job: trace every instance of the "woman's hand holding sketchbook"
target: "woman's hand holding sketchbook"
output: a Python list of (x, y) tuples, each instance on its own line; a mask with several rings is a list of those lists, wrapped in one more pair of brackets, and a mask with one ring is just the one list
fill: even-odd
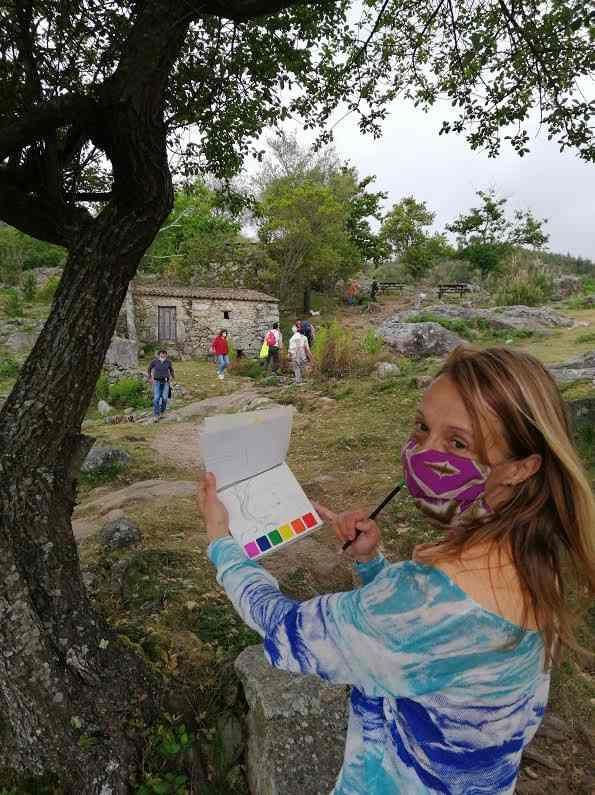
[(268, 411), (210, 417), (203, 422), (200, 440), (202, 456), (207, 470), (216, 480), (206, 479), (199, 491), (199, 500), (212, 515), (213, 533), (225, 534), (221, 523), (223, 515), (216, 516), (211, 490), (216, 487), (218, 499), (227, 511), (229, 530), (250, 558), (258, 558), (296, 540), (321, 526), (323, 521), (285, 462), (289, 444), (294, 409), (284, 407)]

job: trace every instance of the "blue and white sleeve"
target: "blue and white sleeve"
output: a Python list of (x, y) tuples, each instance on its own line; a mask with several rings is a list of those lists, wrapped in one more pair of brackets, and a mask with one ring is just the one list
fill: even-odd
[(411, 680), (418, 662), (417, 655), (409, 653), (401, 654), (399, 634), (394, 627), (401, 625), (405, 639), (419, 634), (423, 624), (425, 591), (409, 581), (406, 566), (384, 566), (369, 584), (350, 592), (324, 595), (299, 604), (281, 594), (275, 579), (257, 564), (248, 560), (234, 539), (224, 539), (211, 544), (208, 554), (217, 568), (217, 577), (244, 621), (263, 636), (265, 652), (271, 665), (284, 670), (316, 675), (331, 682), (350, 684), (365, 690), (370, 695), (385, 693), (388, 686), (397, 687), (404, 696), (414, 691), (415, 685)]

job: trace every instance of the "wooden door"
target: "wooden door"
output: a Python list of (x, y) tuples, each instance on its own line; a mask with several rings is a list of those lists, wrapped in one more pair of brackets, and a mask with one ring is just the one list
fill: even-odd
[(176, 307), (170, 307), (158, 306), (158, 341), (177, 341), (177, 326)]

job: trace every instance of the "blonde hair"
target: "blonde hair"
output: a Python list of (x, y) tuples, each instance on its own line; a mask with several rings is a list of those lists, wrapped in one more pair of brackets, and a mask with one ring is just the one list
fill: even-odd
[[(522, 623), (526, 628), (529, 615), (534, 614), (544, 641), (547, 667), (551, 664), (557, 644), (578, 649), (574, 628), (583, 602), (589, 602), (595, 592), (595, 500), (584, 468), (573, 443), (568, 419), (560, 393), (552, 377), (538, 360), (527, 354), (497, 347), (481, 350), (470, 347), (459, 347), (449, 357), (437, 376), (447, 376), (456, 386), (470, 416), (481, 458), (486, 463), (485, 433), (482, 429), (486, 406), (499, 418), (512, 457), (521, 459), (537, 453), (541, 458), (541, 465), (536, 474), (514, 487), (513, 497), (484, 523), (471, 529), (455, 528), (445, 541), (426, 547), (417, 557), (428, 562), (458, 558), (464, 550), (483, 542), (508, 547), (526, 597)], [(571, 608), (570, 599), (576, 600), (578, 608)]]

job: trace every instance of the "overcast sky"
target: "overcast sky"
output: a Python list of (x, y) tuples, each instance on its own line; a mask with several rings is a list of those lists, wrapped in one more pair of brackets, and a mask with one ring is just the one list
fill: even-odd
[(361, 176), (376, 174), (378, 188), (389, 193), (388, 206), (406, 195), (414, 195), (436, 213), (435, 229), (443, 231), (444, 224), (477, 203), (476, 190), (493, 186), (499, 194), (508, 197), (510, 210), (530, 207), (538, 218), (548, 218), (546, 229), (550, 236), (548, 250), (595, 259), (595, 167), (581, 160), (570, 151), (561, 152), (555, 142), (548, 141), (544, 130), (531, 141), (529, 154), (521, 158), (504, 141), (500, 157), (492, 159), (482, 152), (472, 151), (462, 135), (437, 135), (442, 120), (450, 115), (446, 103), (429, 115), (404, 102), (395, 103), (384, 127), (384, 135), (379, 141), (360, 134), (355, 116), (347, 118), (335, 127), (335, 145), (339, 155), (353, 162)]

